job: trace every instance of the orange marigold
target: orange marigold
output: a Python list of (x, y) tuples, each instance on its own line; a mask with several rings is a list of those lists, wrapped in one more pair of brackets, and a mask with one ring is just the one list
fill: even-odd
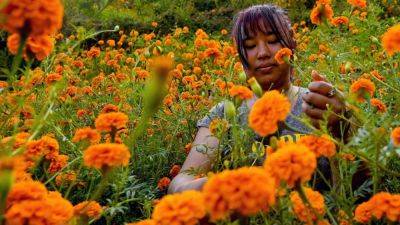
[(26, 145), (26, 149), (24, 153), (24, 155), (28, 157), (30, 159), (36, 159), (41, 156), (45, 155), (46, 159), (51, 159), (58, 155), (59, 151), (59, 145), (56, 139), (53, 138), (48, 136), (43, 136), (41, 139), (37, 140), (28, 141)]
[(96, 144), (100, 142), (101, 136), (98, 132), (98, 131), (89, 127), (85, 127), (77, 130), (76, 131), (74, 136), (72, 139), (73, 142), (78, 142), (82, 140), (87, 140), (92, 144)]
[(355, 7), (365, 8), (367, 5), (366, 1), (364, 0), (347, 0), (347, 2), (351, 5)]
[(180, 170), (181, 170), (181, 166), (179, 165), (173, 165), (171, 169), (170, 170), (169, 175), (172, 177), (174, 177), (179, 174)]
[(119, 110), (118, 106), (111, 104), (107, 104), (102, 108), (101, 113), (105, 114), (104, 113), (116, 112), (120, 111)]
[(160, 179), (157, 184), (157, 188), (162, 191), (166, 189), (166, 187), (167, 189), (171, 181), (170, 178), (166, 177), (164, 177)]
[(76, 180), (76, 173), (72, 171), (69, 172), (60, 174), (55, 178), (56, 185), (59, 186), (63, 185), (64, 184), (69, 184), (71, 182)]
[[(35, 56), (36, 59), (40, 61), (46, 58), (52, 51), (54, 46), (54, 42), (52, 38), (49, 36), (44, 35), (42, 36), (32, 36), (28, 37), (26, 44), (23, 51), (24, 59), (28, 59), (30, 55)], [(15, 55), (17, 54), (20, 43), (20, 35), (16, 33), (11, 35), (10, 35), (7, 40), (7, 46), (10, 52)]]
[(48, 35), (53, 35), (61, 28), (63, 20), (63, 7), (60, 0), (37, 0), (33, 1), (29, 0), (7, 0), (5, 7), (0, 8), (0, 15), (6, 17), (0, 21), (0, 27), (6, 30), (10, 33), (30, 34), (35, 36)]
[(23, 201), (30, 200), (40, 200), (45, 198), (48, 192), (44, 184), (38, 181), (22, 181), (24, 182), (15, 183), (11, 188), (7, 196), (7, 208), (12, 206), (12, 205)]
[(187, 191), (182, 193), (172, 195), (168, 195), (162, 198), (154, 208), (152, 215), (152, 219), (159, 225), (169, 225), (173, 224), (186, 225), (194, 225), (198, 224), (198, 221), (203, 218), (206, 214), (206, 210), (204, 204), (204, 199), (203, 194), (197, 191)]
[(329, 136), (325, 135), (324, 135), (320, 137), (312, 135), (308, 135), (306, 136), (302, 136), (297, 143), (305, 145), (308, 149), (315, 153), (316, 157), (324, 156), (327, 157), (332, 157), (336, 152), (336, 147), (335, 143), (331, 140)]
[(101, 51), (100, 48), (94, 47), (95, 46), (91, 47), (89, 51), (87, 53), (87, 57), (90, 58), (96, 58), (100, 55)]
[(70, 158), (66, 155), (58, 155), (51, 159), (51, 162), (49, 166), (48, 170), (50, 173), (54, 173), (59, 171), (64, 167), (66, 166), (68, 162), (68, 158)]
[(212, 220), (226, 219), (232, 213), (236, 212), (246, 216), (253, 215), (261, 211), (265, 212), (268, 211), (269, 207), (275, 203), (275, 191), (276, 187), (274, 179), (264, 170), (258, 167), (244, 167), (236, 170), (227, 170), (212, 176), (206, 184), (204, 185), (203, 190), (206, 206)]
[(287, 143), (289, 144), (284, 145), (275, 152), (268, 157), (264, 164), (265, 169), (271, 173), (276, 179), (281, 181), (285, 181), (289, 187), (293, 187), (297, 182), (305, 182), (311, 179), (311, 177), (316, 167), (317, 163), (315, 154), (303, 145), (296, 144), (292, 143)]
[(387, 108), (385, 104), (380, 100), (376, 98), (372, 98), (370, 101), (371, 105), (375, 107), (376, 108), (378, 112), (383, 113), (387, 111)]
[(99, 169), (104, 169), (109, 167), (126, 166), (129, 164), (130, 152), (126, 146), (122, 144), (117, 144), (110, 143), (106, 144), (100, 144), (89, 146), (84, 152), (83, 158), (85, 166), (92, 167)]
[(293, 54), (291, 50), (292, 49), (287, 48), (283, 48), (281, 49), (275, 54), (274, 59), (280, 64), (286, 63), (285, 62), (285, 60), (289, 60), (289, 59)]
[(369, 201), (362, 203), (356, 207), (355, 213), (354, 220), (360, 223), (367, 223), (372, 217), (372, 211), (375, 206), (370, 202)]
[(121, 112), (112, 112), (108, 113), (101, 114), (96, 118), (95, 122), (95, 126), (98, 131), (104, 131), (109, 132), (114, 130), (114, 131), (125, 128), (128, 121), (129, 120), (127, 115)]
[(62, 75), (61, 75), (57, 73), (51, 73), (47, 75), (45, 79), (46, 84), (52, 84), (62, 79)]
[(253, 96), (253, 92), (248, 88), (244, 86), (236, 85), (229, 89), (229, 93), (231, 97), (237, 97), (243, 100), (252, 98)]
[[(307, 222), (309, 224), (313, 224), (313, 221), (316, 221), (318, 218), (318, 216), (323, 216), (325, 213), (325, 205), (323, 196), (317, 191), (314, 191), (310, 188), (303, 188), (304, 191), (307, 199), (311, 205), (311, 207), (315, 210), (313, 210), (304, 204), (297, 191), (293, 191), (290, 196), (291, 202), (292, 202), (293, 210), (296, 216), (299, 220), (303, 222)], [(318, 215), (314, 214), (317, 213)]]
[(371, 80), (363, 78), (360, 78), (354, 82), (350, 87), (350, 92), (356, 95), (357, 96), (357, 100), (361, 102), (365, 101), (365, 94), (369, 94), (369, 97), (372, 97), (375, 91), (375, 85)]
[(74, 215), (79, 216), (86, 216), (90, 218), (99, 218), (101, 214), (103, 211), (102, 207), (98, 202), (94, 201), (84, 201), (74, 206)]
[(321, 24), (322, 21), (324, 17), (325, 18), (329, 21), (332, 20), (333, 16), (334, 13), (332, 8), (329, 4), (325, 4), (317, 3), (315, 7), (313, 8), (311, 12), (310, 17), (312, 23), (317, 25)]
[(17, 203), (10, 207), (7, 211), (5, 215), (6, 223), (7, 225), (28, 224), (37, 224), (54, 225), (67, 224), (73, 215), (73, 208), (72, 204), (68, 201), (62, 198), (60, 194), (56, 192), (50, 192), (44, 199), (38, 200), (28, 200)]
[(400, 24), (398, 24), (390, 28), (383, 34), (382, 39), (382, 43), (383, 47), (390, 56), (394, 55), (396, 52), (400, 52)]
[(331, 23), (335, 26), (345, 25), (349, 23), (349, 21), (348, 17), (344, 16), (338, 16), (340, 17), (336, 17), (331, 20)]
[(397, 127), (393, 129), (391, 133), (391, 138), (393, 142), (394, 146), (399, 147), (400, 147), (400, 127)]
[(272, 134), (276, 132), (278, 128), (278, 121), (284, 121), (290, 111), (290, 103), (288, 99), (277, 91), (273, 90), (267, 92), (259, 99), (255, 102), (249, 114), (248, 121), (249, 119), (249, 126), (257, 133), (262, 136), (266, 136)]
[(128, 225), (156, 225), (155, 221), (151, 219), (145, 219), (147, 220), (138, 221), (140, 222), (131, 223), (125, 224)]

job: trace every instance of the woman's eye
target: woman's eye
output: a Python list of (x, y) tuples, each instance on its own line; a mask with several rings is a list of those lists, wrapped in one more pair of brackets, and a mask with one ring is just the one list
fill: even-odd
[(245, 45), (246, 50), (247, 49), (251, 49), (255, 47), (255, 45)]

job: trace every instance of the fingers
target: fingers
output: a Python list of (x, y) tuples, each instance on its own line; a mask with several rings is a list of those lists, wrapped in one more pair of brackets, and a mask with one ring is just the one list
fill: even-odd
[(306, 102), (303, 102), (302, 105), (302, 110), (305, 114), (311, 118), (319, 120), (324, 118), (323, 117), (323, 116), (326, 111), (318, 108), (316, 108), (312, 106)]
[(316, 70), (312, 70), (311, 74), (313, 81), (326, 81), (326, 79), (323, 75), (319, 74)]
[(330, 83), (323, 81), (313, 81), (308, 85), (308, 89), (313, 92), (316, 92), (322, 95), (328, 96), (330, 91), (334, 88), (333, 87)]
[(307, 102), (308, 104), (316, 107), (317, 108), (324, 110), (328, 109), (327, 106), (328, 105), (332, 106), (334, 111), (337, 112), (341, 111), (341, 108), (339, 102), (334, 98), (329, 98), (323, 95), (314, 92), (310, 92), (302, 95), (303, 101)]

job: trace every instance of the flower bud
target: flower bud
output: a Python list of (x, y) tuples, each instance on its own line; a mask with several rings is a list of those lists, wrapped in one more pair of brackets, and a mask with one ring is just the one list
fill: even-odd
[(246, 82), (247, 78), (247, 76), (244, 71), (241, 71), (239, 74), (239, 81), (243, 83)]
[(224, 110), (225, 118), (227, 118), (229, 120), (233, 120), (235, 118), (236, 114), (236, 109), (233, 103), (232, 102), (227, 100), (226, 102), (225, 100), (224, 106)]
[(251, 78), (247, 81), (250, 86), (252, 90), (257, 96), (257, 97), (261, 97), (263, 95), (263, 91), (261, 87), (257, 81), (253, 76), (252, 78)]

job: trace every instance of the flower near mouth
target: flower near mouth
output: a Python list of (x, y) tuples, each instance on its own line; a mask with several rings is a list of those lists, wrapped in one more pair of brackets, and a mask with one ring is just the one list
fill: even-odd
[(281, 49), (276, 53), (274, 58), (275, 58), (276, 61), (280, 64), (282, 64), (289, 60), (290, 56), (294, 55), (293, 54), (292, 51), (288, 48), (283, 48)]

